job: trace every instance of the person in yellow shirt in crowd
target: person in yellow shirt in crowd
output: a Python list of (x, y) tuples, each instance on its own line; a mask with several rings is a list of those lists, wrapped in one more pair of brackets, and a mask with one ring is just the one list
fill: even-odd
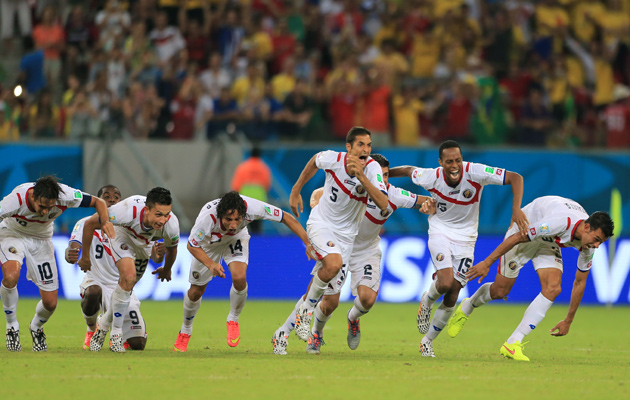
[(432, 117), (436, 109), (442, 104), (443, 96), (439, 95), (431, 104), (425, 104), (420, 98), (421, 92), (410, 84), (403, 83), (400, 94), (395, 95), (392, 102), (393, 106), (395, 129), (395, 144), (399, 146), (420, 146), (429, 142), (427, 138), (422, 136), (420, 121), (420, 116), (423, 115), (428, 118)]
[(13, 123), (11, 119), (6, 117), (8, 113), (6, 105), (4, 101), (0, 101), (0, 142), (13, 141), (17, 141), (20, 137), (19, 132), (17, 128)]
[(374, 65), (378, 67), (383, 73), (385, 82), (393, 88), (397, 87), (400, 77), (409, 71), (409, 65), (405, 57), (395, 49), (394, 42), (390, 39), (383, 41), (381, 48), (381, 53), (374, 61)]
[(272, 78), (271, 83), (273, 90), (273, 96), (278, 102), (283, 103), (287, 95), (292, 92), (295, 86), (296, 80), (294, 72), (295, 64), (294, 57), (290, 56), (285, 59), (281, 73), (278, 74)]
[(262, 16), (256, 15), (251, 23), (251, 35), (244, 40), (243, 47), (250, 46), (255, 49), (255, 56), (256, 60), (267, 62), (273, 57), (273, 45), (271, 35), (263, 29), (262, 20)]
[(557, 0), (543, 0), (536, 5), (535, 15), (537, 26), (537, 34), (540, 39), (547, 39), (552, 41), (551, 46), (552, 53), (560, 53), (562, 48), (562, 41), (564, 34), (567, 30), (569, 25), (569, 17), (566, 11), (561, 7), (559, 5)]
[(436, 37), (432, 30), (426, 30), (423, 34), (414, 34), (414, 42), (411, 54), (411, 69), (410, 73), (413, 78), (432, 78), (439, 61), (441, 48), (439, 40)]
[(576, 39), (583, 43), (588, 43), (595, 38), (596, 27), (600, 22), (606, 11), (605, 5), (599, 0), (581, 0), (573, 8), (571, 14), (571, 24), (572, 32)]
[(265, 84), (261, 72), (265, 65), (251, 61), (250, 62), (247, 67), (247, 75), (237, 79), (234, 83), (231, 90), (231, 94), (240, 106), (244, 104), (249, 97), (263, 97)]

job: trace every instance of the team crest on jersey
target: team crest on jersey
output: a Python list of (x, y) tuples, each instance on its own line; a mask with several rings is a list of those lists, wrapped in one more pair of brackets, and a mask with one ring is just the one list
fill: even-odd
[(516, 270), (517, 266), (517, 263), (514, 261), (510, 261), (508, 265), (508, 266), (512, 271)]
[(436, 257), (436, 260), (439, 261), (443, 261), (445, 257), (443, 253), (439, 253)]
[(200, 273), (196, 271), (194, 271), (193, 270), (192, 275), (194, 279), (199, 279), (200, 277)]
[(11, 246), (8, 250), (10, 253), (17, 254), (17, 251), (15, 247)]
[(335, 245), (332, 241), (328, 241), (327, 244), (327, 246), (331, 247), (335, 247)]
[(361, 194), (365, 193), (365, 190), (363, 186), (357, 186), (356, 188), (356, 192), (359, 194)]
[(381, 217), (386, 218), (388, 215), (389, 217), (390, 211), (387, 209), (383, 210), (382, 209), (380, 213)]
[(124, 244), (121, 244), (120, 248), (123, 250), (128, 250), (129, 248), (127, 244), (123, 243)]
[(468, 199), (472, 197), (473, 195), (473, 191), (469, 189), (465, 189), (467, 190), (464, 190), (463, 195), (466, 199)]

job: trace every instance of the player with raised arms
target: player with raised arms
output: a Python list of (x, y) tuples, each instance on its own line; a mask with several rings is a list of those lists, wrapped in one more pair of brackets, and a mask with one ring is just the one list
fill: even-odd
[(26, 258), (27, 270), (27, 278), (38, 286), (41, 298), (36, 307), (36, 313), (30, 324), (30, 330), (33, 342), (33, 352), (47, 351), (46, 337), (43, 331), (43, 325), (49, 320), (56, 308), (58, 295), (58, 272), (52, 240), (53, 230), (53, 221), (68, 208), (85, 207), (94, 207), (97, 212), (95, 218), (104, 221), (102, 230), (113, 237), (115, 233), (112, 224), (108, 222), (109, 217), (106, 203), (100, 199), (58, 182), (54, 176), (43, 176), (34, 183), (26, 183), (18, 186), (0, 202), (0, 260), (3, 276), (0, 292), (6, 319), (6, 346), (9, 351), (21, 351), (19, 328), (16, 314), (18, 299), (17, 285), (23, 259)]
[(539, 325), (561, 291), (563, 268), (561, 247), (573, 247), (580, 251), (577, 262), (577, 269), (570, 300), (567, 316), (550, 330), (551, 336), (564, 336), (568, 333), (583, 295), (595, 251), (600, 245), (613, 235), (614, 225), (610, 216), (604, 212), (596, 212), (589, 216), (581, 205), (572, 200), (557, 196), (545, 196), (536, 199), (524, 207), (523, 211), (530, 223), (526, 234), (522, 234), (515, 224), (506, 233), (504, 241), (484, 260), (471, 268), (466, 275), (470, 280), (479, 277), (480, 283), (487, 274), (494, 261), (499, 260), (497, 274), (494, 282), (482, 285), (472, 296), (461, 303), (448, 325), (448, 333), (452, 338), (458, 335), (474, 309), (482, 306), (492, 300), (505, 298), (510, 292), (521, 270), (527, 262), (531, 261), (540, 280), (541, 291), (528, 307), (520, 323), (500, 349), (500, 354), (508, 358), (523, 361), (530, 361), (523, 353), (523, 339)]

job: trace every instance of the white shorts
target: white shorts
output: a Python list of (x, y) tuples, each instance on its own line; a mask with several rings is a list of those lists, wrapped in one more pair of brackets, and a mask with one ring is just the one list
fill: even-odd
[[(129, 305), (123, 323), (123, 342), (130, 338), (138, 337), (142, 337), (146, 338), (147, 334), (146, 329), (146, 325), (140, 311), (140, 302), (135, 293), (132, 292)], [(101, 312), (103, 313), (110, 307), (112, 294), (115, 289), (115, 286), (109, 285), (103, 285), (89, 276), (87, 274), (80, 285), (80, 294), (83, 299), (84, 294), (88, 287), (95, 285), (100, 287), (102, 291), (102, 308)]]
[[(212, 260), (217, 263), (221, 263), (222, 258), (227, 266), (233, 262), (242, 262), (248, 265), (249, 255), (249, 244), (250, 236), (247, 230), (244, 230), (232, 236), (223, 236), (220, 241), (215, 242), (208, 246), (202, 247), (202, 249), (208, 256)], [(189, 281), (192, 285), (203, 286), (207, 284), (213, 279), (214, 275), (206, 266), (193, 257), (189, 277)]]
[(140, 280), (144, 274), (148, 265), (152, 247), (152, 244), (145, 247), (140, 247), (132, 245), (118, 238), (110, 239), (112, 255), (116, 263), (123, 258), (130, 258), (134, 260), (136, 271), (136, 283)]
[[(530, 242), (518, 244), (499, 259), (498, 273), (507, 278), (514, 279), (519, 275), (520, 270), (527, 262), (531, 260), (535, 270), (550, 268), (554, 268), (563, 271), (562, 253), (560, 247), (554, 242), (540, 241), (536, 240)], [(512, 227), (506, 234), (505, 239), (518, 231), (518, 227)]]
[(449, 268), (453, 270), (454, 277), (464, 288), (467, 283), (466, 272), (473, 266), (474, 256), (474, 250), (475, 242), (464, 242), (452, 240), (445, 235), (429, 235), (428, 245), (434, 266), (437, 271)]
[(317, 257), (320, 261), (317, 261), (310, 275), (315, 275), (320, 268), (324, 265), (320, 260), (330, 254), (340, 254), (342, 258), (342, 268), (338, 273), (329, 283), (323, 295), (334, 295), (340, 293), (346, 278), (349, 264), (351, 260), (351, 256), (355, 237), (349, 238), (342, 237), (329, 228), (319, 227), (311, 225), (307, 225), (307, 233), (309, 240), (315, 251)]
[(0, 228), (0, 263), (3, 264), (9, 261), (16, 261), (21, 265), (26, 257), (27, 275), (27, 279), (33, 282), (43, 291), (53, 291), (57, 290), (59, 286), (58, 271), (55, 256), (55, 251), (51, 240), (45, 239), (45, 240), (19, 236), (21, 235), (6, 228)]
[(351, 290), (353, 295), (357, 297), (357, 289), (359, 285), (368, 287), (377, 293), (380, 287), (381, 274), (381, 270), (380, 266), (381, 262), (381, 252), (377, 242), (376, 246), (357, 252), (353, 252), (349, 266), (349, 271), (351, 275)]

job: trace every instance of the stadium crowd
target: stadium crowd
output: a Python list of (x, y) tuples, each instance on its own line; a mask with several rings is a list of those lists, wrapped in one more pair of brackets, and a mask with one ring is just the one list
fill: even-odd
[(373, 132), (374, 148), (390, 145), (425, 146), (451, 139), (464, 143), (483, 145), (513, 144), (545, 147), (630, 147), (630, 0), (245, 0), (97, 0), (31, 1), (0, 0), (4, 55), (21, 57), (18, 83), (3, 81), (0, 108), (0, 141), (47, 138), (78, 139), (127, 131), (136, 138), (185, 140), (214, 137), (221, 132), (239, 130), (252, 140), (343, 141), (350, 127), (360, 124)]

